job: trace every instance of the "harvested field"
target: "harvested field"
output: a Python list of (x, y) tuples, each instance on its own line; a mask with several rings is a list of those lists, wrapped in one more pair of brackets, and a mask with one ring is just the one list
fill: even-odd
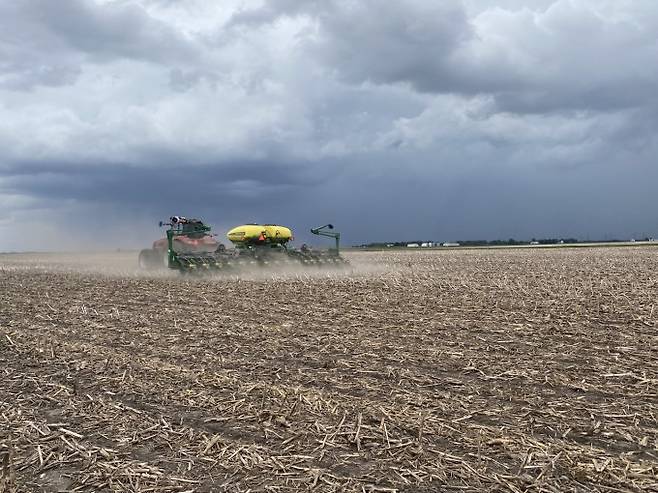
[(135, 492), (272, 491), (548, 491), (657, 491), (658, 483), (658, 247), (563, 250), (497, 250), (372, 253), (351, 253), (355, 272), (217, 279), (190, 279), (169, 275), (142, 277), (133, 271), (134, 254), (109, 254), (105, 256), (0, 255), (0, 491), (130, 491)]

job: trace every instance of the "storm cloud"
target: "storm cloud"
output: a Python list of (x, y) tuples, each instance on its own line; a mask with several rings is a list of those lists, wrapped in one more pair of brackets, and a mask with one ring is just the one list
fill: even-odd
[(318, 0), (222, 1), (130, 0), (31, 0), (0, 3), (0, 250), (75, 247), (75, 235), (85, 231), (84, 241), (100, 246), (135, 247), (156, 235), (155, 223), (173, 214), (201, 215), (220, 229), (245, 221), (283, 222), (302, 232), (317, 223), (336, 222), (349, 243), (427, 238), (438, 240), (549, 236), (604, 237), (658, 236), (656, 208), (658, 104), (658, 5), (651, 0), (434, 1)]

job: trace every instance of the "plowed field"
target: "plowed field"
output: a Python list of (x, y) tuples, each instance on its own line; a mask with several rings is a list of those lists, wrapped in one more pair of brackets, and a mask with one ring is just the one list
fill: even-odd
[(658, 485), (658, 248), (621, 248), (422, 251), (348, 254), (354, 271), (196, 279), (165, 275), (144, 277), (134, 271), (135, 254), (82, 255), (0, 255), (0, 491), (130, 491), (135, 492), (272, 491), (657, 491)]

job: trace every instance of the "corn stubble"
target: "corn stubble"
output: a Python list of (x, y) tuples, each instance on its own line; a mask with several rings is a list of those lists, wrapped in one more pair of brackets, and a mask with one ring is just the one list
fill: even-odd
[(144, 277), (128, 271), (114, 272), (63, 260), (24, 255), (0, 257), (0, 491), (129, 491), (133, 492), (444, 491), (657, 491), (658, 483), (658, 250), (645, 248), (577, 250), (502, 250), (431, 252), (351, 253), (354, 272), (244, 279)]

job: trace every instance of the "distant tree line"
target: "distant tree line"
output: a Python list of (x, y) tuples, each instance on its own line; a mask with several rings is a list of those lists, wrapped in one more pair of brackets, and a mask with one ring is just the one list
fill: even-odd
[[(505, 240), (500, 239), (494, 240), (459, 240), (456, 242), (461, 246), (510, 246), (534, 244), (540, 245), (565, 244), (590, 243), (612, 243), (628, 241), (628, 240), (613, 239), (599, 240), (590, 240), (582, 241), (575, 238), (542, 238), (529, 240), (517, 240), (513, 238)], [(431, 240), (413, 240), (415, 241), (378, 242), (356, 245), (355, 246), (361, 248), (378, 248), (405, 247), (409, 244), (415, 244), (419, 245), (433, 241)], [(432, 242), (436, 246), (440, 246), (442, 242)], [(637, 241), (651, 241), (649, 238)]]

